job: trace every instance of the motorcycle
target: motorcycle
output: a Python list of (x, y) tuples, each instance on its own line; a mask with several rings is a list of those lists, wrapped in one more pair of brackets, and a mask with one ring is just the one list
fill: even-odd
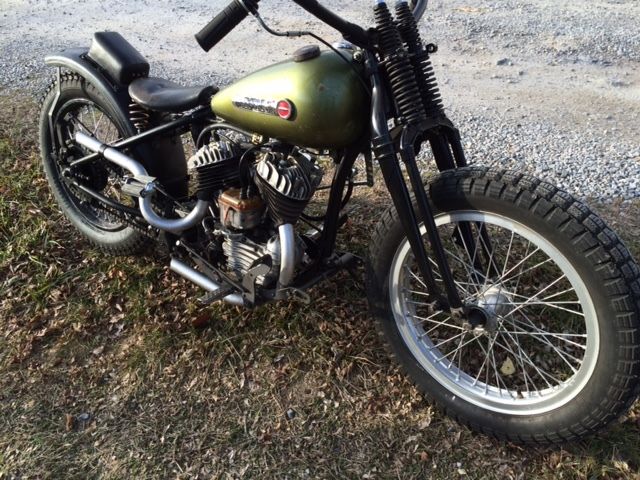
[[(576, 441), (607, 426), (628, 409), (638, 395), (640, 368), (640, 269), (617, 235), (584, 204), (551, 184), (523, 173), (468, 165), (458, 130), (445, 113), (431, 61), (437, 47), (422, 40), (418, 24), (427, 2), (400, 0), (392, 7), (380, 0), (374, 5), (375, 26), (367, 29), (349, 22), (314, 0), (292, 0), (344, 37), (335, 45), (308, 31), (277, 32), (269, 27), (258, 13), (259, 0), (234, 0), (195, 37), (206, 52), (251, 14), (271, 34), (289, 37), (310, 36), (326, 48), (311, 44), (296, 51), (292, 59), (261, 69), (221, 89), (214, 86), (183, 87), (167, 79), (149, 77), (149, 63), (117, 32), (96, 32), (89, 48), (68, 49), (45, 60), (58, 71), (43, 98), (40, 117), (40, 140), (44, 171), (56, 201), (73, 226), (104, 253), (119, 255), (137, 255), (154, 242), (165, 246), (171, 257), (169, 269), (206, 290), (201, 303), (224, 302), (249, 309), (274, 301), (310, 302), (308, 289), (342, 271), (354, 272), (365, 265), (367, 294), (374, 323), (393, 358), (419, 389), (453, 418), (475, 430), (505, 440), (528, 444), (550, 444)], [(336, 249), (336, 235), (347, 220), (345, 210), (354, 189), (374, 184), (376, 165), (393, 201), (377, 221), (367, 259)], [(429, 148), (439, 173), (426, 183), (416, 155)], [(310, 212), (311, 199), (323, 188), (329, 195), (322, 214)], [(327, 168), (334, 170), (329, 184), (321, 186)], [(366, 179), (358, 178), (357, 162), (363, 162)]]

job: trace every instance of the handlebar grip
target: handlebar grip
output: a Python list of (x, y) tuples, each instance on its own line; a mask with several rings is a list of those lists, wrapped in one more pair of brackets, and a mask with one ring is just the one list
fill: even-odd
[[(203, 50), (208, 51), (220, 41), (243, 20), (247, 17), (248, 12), (240, 2), (233, 0), (228, 6), (214, 18), (199, 32), (195, 36), (196, 40)], [(252, 4), (250, 8), (254, 6), (257, 8), (257, 1), (252, 2), (250, 1), (246, 3)]]

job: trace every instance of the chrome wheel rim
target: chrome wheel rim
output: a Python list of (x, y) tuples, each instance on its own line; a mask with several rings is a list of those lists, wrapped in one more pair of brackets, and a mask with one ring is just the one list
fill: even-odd
[[(526, 226), (498, 214), (479, 211), (459, 211), (436, 216), (436, 220), (459, 291), (466, 304), (476, 306), (486, 313), (487, 324), (474, 328), (453, 320), (447, 313), (430, 309), (425, 286), (417, 273), (410, 246), (406, 238), (401, 242), (392, 261), (389, 279), (390, 304), (396, 325), (405, 344), (424, 370), (451, 393), (454, 400), (460, 398), (486, 410), (513, 415), (529, 415), (547, 412), (561, 407), (581, 392), (591, 378), (599, 353), (599, 330), (593, 301), (584, 282), (564, 254), (538, 233)], [(460, 221), (471, 228), (471, 238), (461, 236)], [(441, 281), (437, 267), (432, 260), (437, 283)]]

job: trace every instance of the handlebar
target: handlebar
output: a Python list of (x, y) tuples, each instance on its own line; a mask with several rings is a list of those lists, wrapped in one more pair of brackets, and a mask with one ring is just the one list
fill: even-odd
[[(230, 4), (207, 24), (195, 37), (198, 43), (205, 51), (209, 51), (239, 24), (249, 14), (257, 11), (259, 0), (232, 0)], [(316, 0), (292, 0), (297, 4), (323, 22), (342, 33), (345, 39), (357, 46), (367, 47), (369, 43), (369, 37), (366, 30), (359, 26), (345, 20), (322, 5)], [(428, 0), (409, 0), (417, 20), (423, 15)]]
[(413, 11), (414, 16), (417, 22), (418, 21), (422, 18), (426, 9), (427, 8), (428, 0), (411, 0), (410, 5)]
[(369, 38), (367, 33), (362, 27), (346, 21), (320, 4), (317, 0), (292, 0), (297, 4), (323, 22), (332, 27), (341, 33), (345, 39), (357, 46), (364, 47), (368, 46), (369, 42)]
[(195, 35), (196, 40), (203, 50), (208, 51), (218, 43), (242, 21), (246, 18), (249, 13), (256, 10), (259, 0), (243, 0), (242, 2), (237, 0), (232, 0), (230, 4), (207, 24), (202, 30)]

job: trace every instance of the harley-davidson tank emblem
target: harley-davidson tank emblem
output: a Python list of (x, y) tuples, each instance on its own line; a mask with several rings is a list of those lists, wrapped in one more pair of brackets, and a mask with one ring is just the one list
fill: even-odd
[(277, 116), (283, 119), (288, 120), (292, 118), (294, 111), (293, 105), (290, 101), (285, 99), (275, 100), (270, 100), (247, 97), (239, 97), (232, 100), (234, 107), (274, 116)]

